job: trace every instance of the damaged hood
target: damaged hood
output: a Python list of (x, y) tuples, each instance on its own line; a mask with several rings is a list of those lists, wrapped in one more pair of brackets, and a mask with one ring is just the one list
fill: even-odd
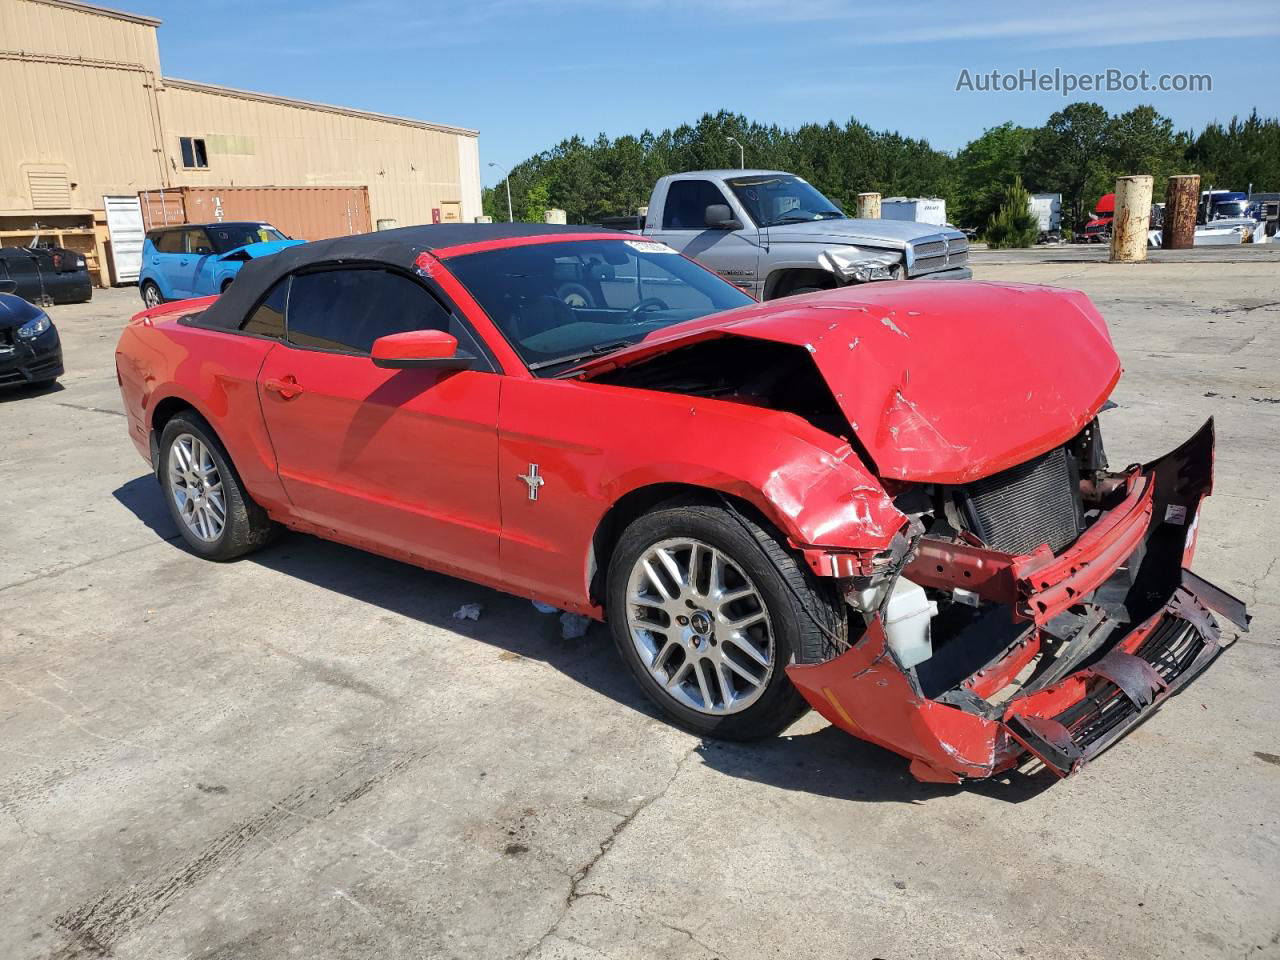
[(904, 249), (910, 244), (928, 237), (936, 237), (940, 234), (962, 238), (963, 234), (951, 228), (910, 221), (845, 218), (798, 223), (790, 223), (767, 228), (769, 243), (785, 242), (840, 243), (894, 249)]
[(588, 378), (713, 338), (739, 336), (791, 345), (807, 350), (881, 477), (920, 482), (963, 483), (1009, 468), (1068, 441), (1097, 414), (1120, 376), (1121, 367), (1103, 319), (1084, 294), (1049, 287), (965, 281), (938, 283), (903, 281), (871, 284), (767, 302), (705, 317), (661, 331), (634, 345), (579, 366), (574, 374)]

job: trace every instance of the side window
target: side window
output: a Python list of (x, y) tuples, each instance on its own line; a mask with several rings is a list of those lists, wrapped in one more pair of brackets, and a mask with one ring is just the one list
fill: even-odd
[(285, 339), (285, 315), (291, 278), (285, 277), (274, 285), (260, 304), (253, 310), (242, 324), (240, 329), (245, 333), (278, 339)]
[(184, 232), (177, 230), (167, 230), (157, 234), (154, 242), (157, 252), (168, 254), (175, 254), (183, 252), (183, 242)]
[(663, 213), (663, 229), (705, 229), (705, 208), (713, 204), (726, 204), (727, 200), (714, 183), (704, 180), (680, 180), (672, 182), (669, 186)]
[(205, 255), (213, 253), (213, 249), (208, 235), (204, 229), (182, 231), (185, 238), (185, 252), (192, 254)]
[(293, 279), (288, 298), (287, 317), (288, 342), (301, 346), (355, 353), (368, 353), (375, 339), (386, 335), (422, 329), (450, 330), (450, 316), (437, 300), (415, 282), (399, 274), (379, 269), (342, 269), (296, 275)]
[(34, 257), (27, 255), (20, 255), (6, 258), (9, 278), (16, 280), (24, 280), (36, 278), (39, 273), (37, 261)]
[(204, 138), (180, 137), (180, 149), (184, 168), (193, 169), (204, 169), (208, 167), (208, 162), (205, 142)]

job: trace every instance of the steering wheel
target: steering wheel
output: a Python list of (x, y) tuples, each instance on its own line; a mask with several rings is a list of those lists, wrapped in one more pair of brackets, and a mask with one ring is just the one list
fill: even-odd
[(645, 297), (632, 306), (628, 312), (628, 320), (634, 322), (638, 320), (640, 315), (645, 312), (670, 309), (667, 303), (656, 297)]

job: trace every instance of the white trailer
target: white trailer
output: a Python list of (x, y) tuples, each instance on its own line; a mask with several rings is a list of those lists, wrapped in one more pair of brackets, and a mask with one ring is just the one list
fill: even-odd
[(1061, 239), (1061, 205), (1062, 197), (1060, 193), (1038, 193), (1031, 195), (1029, 202), (1029, 211), (1036, 219), (1039, 225), (1039, 242)]
[(947, 225), (945, 199), (937, 198), (917, 198), (895, 197), (881, 200), (881, 218), (887, 220), (910, 221), (940, 226)]

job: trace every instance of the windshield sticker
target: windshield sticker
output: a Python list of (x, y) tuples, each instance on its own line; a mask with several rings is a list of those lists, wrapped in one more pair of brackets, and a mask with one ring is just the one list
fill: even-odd
[(660, 254), (677, 254), (675, 250), (664, 243), (652, 241), (630, 241), (623, 241), (629, 247), (641, 253)]

